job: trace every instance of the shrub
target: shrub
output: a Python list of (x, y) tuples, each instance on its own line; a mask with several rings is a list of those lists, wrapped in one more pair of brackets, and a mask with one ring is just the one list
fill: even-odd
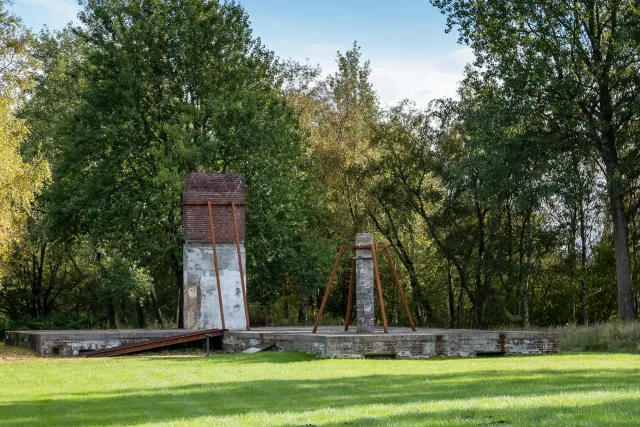
[(628, 322), (626, 323), (601, 323), (590, 326), (568, 326), (560, 329), (561, 335), (561, 345), (563, 351), (599, 351), (640, 353), (640, 322)]

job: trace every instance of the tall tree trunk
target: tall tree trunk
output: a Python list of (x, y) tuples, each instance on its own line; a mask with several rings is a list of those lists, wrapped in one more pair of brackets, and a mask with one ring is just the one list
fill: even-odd
[(464, 296), (463, 289), (464, 287), (463, 282), (463, 278), (461, 275), (460, 280), (460, 288), (458, 296), (457, 306), (456, 313), (456, 327), (459, 328), (462, 326), (461, 315), (463, 305), (464, 301)]
[[(633, 320), (636, 316), (635, 303), (633, 296), (633, 287), (632, 282), (628, 235), (628, 220), (626, 214), (624, 202), (624, 192), (623, 172), (619, 164), (619, 158), (616, 126), (614, 120), (614, 98), (611, 91), (610, 69), (603, 68), (599, 84), (600, 120), (600, 125), (603, 131), (603, 138), (600, 142), (600, 151), (605, 167), (605, 172), (612, 220), (614, 244), (615, 248), (619, 319), (623, 321)], [(602, 53), (596, 40), (593, 47), (596, 63), (602, 63)], [(616, 25), (614, 20), (611, 25)]]
[(478, 231), (477, 251), (478, 261), (476, 264), (475, 281), (475, 289), (476, 293), (475, 302), (475, 312), (474, 327), (480, 330), (483, 326), (483, 312), (486, 295), (485, 296), (486, 291), (483, 278), (485, 243), (485, 213), (479, 204), (476, 201), (476, 211)]
[(136, 299), (135, 303), (137, 322), (138, 320), (138, 326), (141, 330), (142, 329), (146, 328), (146, 321), (144, 311), (142, 306), (141, 301), (140, 301)]
[(584, 325), (589, 325), (588, 314), (588, 306), (587, 283), (587, 272), (586, 268), (587, 258), (587, 247), (586, 230), (584, 206), (582, 200), (581, 200), (579, 208), (580, 235), (581, 243), (581, 276), (582, 298), (582, 320)]
[(307, 325), (307, 296), (303, 287), (304, 286), (300, 286), (299, 294), (298, 313), (298, 325)]
[(530, 217), (528, 224), (527, 241), (526, 249), (527, 253), (527, 271), (524, 285), (523, 296), (524, 325), (527, 329), (530, 325), (530, 315), (529, 294), (529, 290), (531, 271), (531, 259), (532, 255), (531, 244), (532, 231), (531, 229), (532, 225), (531, 212)]
[(521, 293), (522, 303), (523, 322), (527, 327), (529, 319), (529, 306), (527, 286), (528, 286), (528, 278), (525, 272), (525, 261), (527, 257), (528, 249), (528, 236), (527, 232), (528, 226), (531, 220), (532, 210), (527, 210), (524, 215), (522, 226), (520, 227), (518, 249), (519, 254), (518, 265), (518, 289)]
[(117, 325), (116, 310), (115, 305), (111, 297), (107, 303), (107, 314), (109, 326), (110, 329), (117, 329)]
[(183, 309), (184, 296), (183, 283), (183, 268), (181, 264), (178, 260), (176, 256), (172, 252), (172, 268), (174, 271), (175, 279), (175, 283), (178, 290), (178, 301), (176, 311), (176, 321), (178, 328), (184, 328)]
[(634, 291), (635, 309), (636, 311), (635, 316), (638, 317), (638, 311), (640, 308), (639, 304), (640, 302), (640, 289), (638, 286), (638, 238), (637, 233), (638, 231), (634, 212), (634, 214), (631, 218), (632, 221), (633, 233), (631, 237), (632, 242), (633, 254), (632, 280), (635, 281), (633, 289)]
[(447, 273), (448, 293), (449, 315), (449, 328), (455, 328), (456, 317), (455, 302), (455, 297), (453, 287), (453, 283), (452, 274), (451, 267), (452, 269), (450, 262), (447, 265)]
[(161, 327), (164, 327), (164, 324), (162, 312), (160, 306), (155, 289), (155, 286), (152, 285), (151, 288), (150, 297), (153, 309), (154, 315), (156, 318)]
[(572, 314), (572, 320), (575, 325), (577, 323), (576, 304), (576, 293), (575, 286), (576, 266), (575, 245), (576, 235), (576, 207), (573, 203), (571, 215), (570, 232), (568, 246), (568, 254), (570, 265), (570, 280), (571, 292)]
[(618, 294), (618, 298), (619, 320), (624, 321), (634, 320), (635, 316), (635, 304), (632, 287), (630, 256), (628, 242), (628, 221), (625, 212), (623, 195), (617, 189), (617, 185), (610, 183), (610, 199), (613, 228), (613, 233), (616, 261), (616, 271)]

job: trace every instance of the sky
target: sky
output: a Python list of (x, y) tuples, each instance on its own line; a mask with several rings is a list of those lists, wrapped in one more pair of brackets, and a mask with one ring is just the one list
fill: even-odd
[[(336, 52), (349, 50), (356, 40), (361, 47), (363, 58), (371, 60), (371, 81), (383, 106), (392, 106), (406, 98), (415, 102), (417, 106), (423, 108), (434, 98), (455, 97), (457, 84), (461, 80), (465, 64), (474, 60), (470, 48), (457, 44), (457, 33), (445, 34), (446, 18), (426, 0), (238, 0), (249, 16), (254, 35), (280, 57), (319, 64), (325, 75), (337, 71)], [(76, 15), (80, 9), (77, 0), (14, 0), (13, 9), (29, 27), (38, 32), (45, 24), (52, 30), (59, 30), (69, 22), (77, 22)]]

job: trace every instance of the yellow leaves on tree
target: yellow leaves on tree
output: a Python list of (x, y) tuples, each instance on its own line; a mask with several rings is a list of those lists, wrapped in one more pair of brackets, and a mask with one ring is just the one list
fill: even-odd
[(28, 134), (28, 129), (23, 121), (15, 117), (15, 112), (20, 105), (21, 96), (32, 83), (34, 63), (29, 51), (30, 36), (19, 20), (5, 9), (5, 2), (0, 0), (0, 274), (2, 270), (3, 262), (12, 246), (20, 237), (24, 229), (34, 199), (48, 175), (47, 162), (37, 159), (31, 162), (25, 162), (20, 153), (20, 146)]

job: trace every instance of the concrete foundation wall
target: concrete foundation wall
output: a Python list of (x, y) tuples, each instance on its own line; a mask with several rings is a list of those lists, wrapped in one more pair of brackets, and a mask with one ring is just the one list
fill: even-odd
[[(222, 328), (212, 248), (211, 244), (186, 243), (183, 251), (184, 271), (184, 328), (189, 329), (203, 329)], [(216, 248), (218, 260), (225, 322), (225, 327), (230, 330), (242, 330), (247, 328), (236, 245), (232, 244), (217, 244)], [(241, 244), (242, 262), (244, 267), (246, 263), (244, 244)]]
[[(223, 350), (230, 352), (239, 352), (266, 341), (274, 341), (277, 349), (309, 353), (321, 358), (358, 358), (379, 356), (401, 358), (461, 357), (471, 357), (484, 354), (511, 355), (556, 353), (560, 351), (560, 334), (556, 332), (507, 331), (440, 330), (422, 329), (412, 333), (409, 329), (392, 329), (387, 335), (380, 332), (368, 333), (343, 332), (341, 327), (326, 327), (314, 335), (309, 328), (257, 328), (250, 331), (226, 331), (223, 338)], [(161, 330), (81, 330), (59, 331), (11, 331), (6, 333), (4, 344), (34, 349), (44, 356), (76, 356), (88, 351), (116, 347), (123, 344), (135, 343), (181, 335), (188, 331), (182, 329), (165, 329)]]
[(304, 334), (249, 332), (228, 332), (223, 339), (223, 349), (230, 352), (238, 352), (265, 341), (275, 341), (277, 349), (309, 353), (321, 358), (358, 358), (380, 356), (399, 358), (464, 357), (472, 357), (485, 354), (506, 355), (541, 354), (560, 352), (559, 334), (542, 332), (492, 332), (488, 331), (468, 332), (456, 332), (440, 334), (409, 333), (403, 334), (352, 334), (348, 335), (332, 334)]
[(44, 356), (77, 356), (83, 353), (91, 351), (117, 347), (121, 345), (143, 342), (155, 339), (166, 338), (187, 333), (183, 329), (164, 329), (158, 330), (146, 329), (144, 330), (82, 330), (60, 331), (10, 331), (5, 334), (5, 345), (25, 348), (33, 350)]

